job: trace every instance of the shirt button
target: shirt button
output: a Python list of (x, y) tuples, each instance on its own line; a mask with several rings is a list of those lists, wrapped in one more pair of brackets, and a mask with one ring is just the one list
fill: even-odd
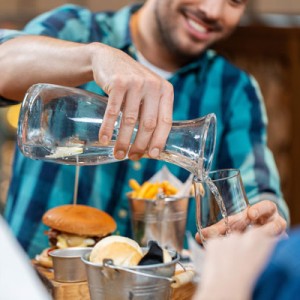
[(137, 171), (139, 171), (140, 170), (142, 165), (141, 166), (141, 162), (137, 161), (134, 161), (133, 164), (133, 169)]
[(123, 209), (120, 209), (118, 213), (119, 218), (125, 219), (126, 218), (128, 214), (127, 210)]
[(135, 47), (132, 45), (130, 45), (129, 47), (129, 51), (132, 55), (135, 51)]

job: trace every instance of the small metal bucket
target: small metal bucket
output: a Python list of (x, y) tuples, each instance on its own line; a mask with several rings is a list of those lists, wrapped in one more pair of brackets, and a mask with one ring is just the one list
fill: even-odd
[(113, 260), (104, 260), (102, 265), (90, 262), (89, 259), (90, 253), (86, 253), (81, 257), (86, 266), (90, 294), (91, 300), (153, 300), (166, 300), (171, 298), (171, 282), (173, 281), (172, 276), (174, 275), (176, 263), (179, 261), (179, 255), (174, 251), (168, 251), (173, 258), (172, 262), (144, 266), (124, 267), (113, 265)]
[(187, 214), (189, 199), (188, 197), (167, 197), (155, 200), (147, 199), (140, 199), (132, 198), (131, 193), (127, 194), (129, 202), (131, 217), (131, 222), (133, 235), (133, 239), (138, 242), (139, 246), (145, 247), (151, 239), (158, 242), (162, 248), (173, 249), (179, 252), (183, 249), (183, 245), (186, 227)]
[(82, 255), (86, 253), (91, 251), (91, 249), (86, 247), (73, 247), (71, 248), (58, 249), (50, 252), (49, 254), (52, 258), (53, 262), (54, 278), (56, 281), (63, 282), (77, 282), (86, 281), (87, 279), (85, 267), (81, 259)]

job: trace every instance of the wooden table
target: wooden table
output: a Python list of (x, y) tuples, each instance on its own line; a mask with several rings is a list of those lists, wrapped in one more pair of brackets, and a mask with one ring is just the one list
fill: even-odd
[[(90, 300), (90, 297), (87, 282), (69, 283), (65, 283), (59, 282), (54, 280), (54, 275), (52, 270), (40, 266), (33, 261), (34, 268), (35, 268), (39, 276), (49, 292), (52, 296), (54, 300)], [(193, 283), (188, 283), (178, 288), (172, 290), (172, 300), (191, 300), (197, 286)]]

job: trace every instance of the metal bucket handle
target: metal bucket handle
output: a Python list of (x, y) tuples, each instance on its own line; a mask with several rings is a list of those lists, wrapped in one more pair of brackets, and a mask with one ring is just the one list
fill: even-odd
[(119, 266), (115, 266), (112, 259), (104, 259), (103, 262), (103, 266), (109, 268), (109, 269), (125, 271), (131, 273), (152, 278), (164, 280), (168, 281), (171, 285), (172, 288), (178, 288), (183, 285), (185, 284), (193, 281), (195, 275), (195, 271), (193, 270), (187, 270), (180, 262), (179, 264), (183, 269), (185, 271), (180, 274), (176, 275), (175, 274), (172, 278), (168, 277), (160, 276), (133, 270), (131, 269)]
[(172, 283), (175, 281), (174, 278), (167, 277), (163, 276), (155, 275), (138, 271), (133, 270), (128, 268), (114, 265), (112, 259), (104, 259), (103, 262), (103, 266), (111, 269), (124, 271), (138, 275), (144, 276), (152, 278), (166, 280)]

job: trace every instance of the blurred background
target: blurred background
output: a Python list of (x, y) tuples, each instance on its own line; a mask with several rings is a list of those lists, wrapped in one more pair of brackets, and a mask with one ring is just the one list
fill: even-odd
[[(300, 202), (298, 198), (298, 171), (300, 167), (300, 140), (297, 135), (300, 128), (300, 0), (249, 0), (247, 13), (241, 25), (229, 39), (215, 46), (217, 50), (241, 67), (255, 76), (261, 87), (266, 104), (269, 120), (269, 145), (274, 153), (282, 180), (282, 187), (285, 198), (290, 208), (292, 224), (300, 224)], [(0, 109), (0, 213), (3, 208), (10, 179), (10, 173), (15, 143), (19, 106), (18, 105)], [(59, 0), (0, 0), (0, 28), (21, 29), (28, 20), (41, 13), (57, 6), (71, 2)], [(72, 3), (86, 6), (95, 11), (100, 10), (115, 10), (126, 4), (136, 2), (127, 0), (73, 0)]]

